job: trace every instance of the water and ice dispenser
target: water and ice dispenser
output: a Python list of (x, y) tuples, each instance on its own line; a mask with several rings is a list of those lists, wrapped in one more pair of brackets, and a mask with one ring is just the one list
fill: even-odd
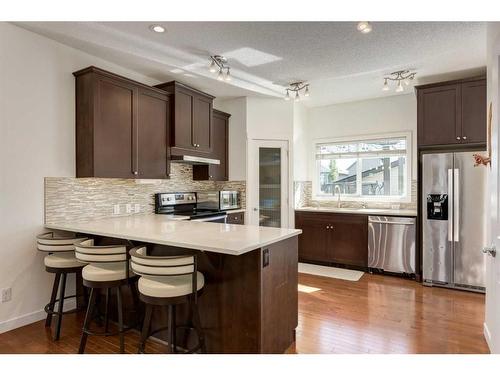
[(427, 219), (432, 220), (448, 220), (448, 194), (427, 194)]

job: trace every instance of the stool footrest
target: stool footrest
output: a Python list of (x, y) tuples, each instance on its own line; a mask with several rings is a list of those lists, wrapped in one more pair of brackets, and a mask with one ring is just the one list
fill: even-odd
[[(53, 306), (51, 309), (51, 304), (49, 303), (44, 307), (44, 311), (48, 314), (50, 314), (58, 316), (59, 312), (55, 310)], [(85, 308), (84, 306), (80, 308), (76, 308), (69, 310), (65, 311), (61, 314), (64, 315), (74, 313), (82, 310)], [(77, 295), (69, 295), (71, 296), (66, 296), (65, 295), (64, 300), (77, 297)], [(57, 302), (58, 304), (60, 300), (60, 299), (56, 299), (54, 302), (54, 307)]]

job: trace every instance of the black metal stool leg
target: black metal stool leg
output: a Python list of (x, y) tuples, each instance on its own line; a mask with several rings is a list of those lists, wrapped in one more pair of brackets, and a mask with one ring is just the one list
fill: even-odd
[[(55, 307), (55, 303), (57, 296), (61, 274), (56, 272), (55, 276), (50, 300), (49, 305), (49, 311), (53, 311)], [(53, 313), (48, 311), (45, 323), (45, 327), (50, 327), (52, 319)]]
[(169, 351), (170, 353), (174, 353), (173, 346), (174, 335), (173, 318), (173, 305), (168, 305), (168, 337)]
[(105, 327), (105, 331), (107, 334), (109, 327), (109, 314), (110, 296), (110, 289), (112, 288), (106, 288), (105, 304), (104, 319)]
[(142, 329), (141, 336), (141, 340), (139, 344), (138, 353), (143, 353), (145, 349), (145, 343), (148, 337), (149, 333), (150, 326), (153, 308), (153, 306), (149, 304), (146, 304), (144, 319)]
[(63, 314), (64, 298), (65, 294), (66, 278), (67, 277), (66, 273), (63, 273), (62, 276), (60, 291), (58, 309), (56, 328), (54, 340), (59, 340), (60, 336), (61, 327)]
[(172, 324), (171, 331), (172, 329), (172, 335), (171, 333), (172, 341), (172, 352), (175, 353), (176, 353), (176, 307), (177, 306), (173, 305), (171, 310), (172, 316), (171, 322)]
[(87, 331), (89, 328), (92, 318), (96, 297), (97, 292), (94, 288), (90, 288), (90, 296), (86, 314), (82, 331), (82, 334), (78, 353), (80, 354), (84, 353), (85, 348), (88, 335)]
[(124, 335), (123, 314), (122, 294), (120, 286), (119, 285), (117, 288), (117, 306), (119, 330), (120, 348), (120, 353), (123, 354), (124, 352)]

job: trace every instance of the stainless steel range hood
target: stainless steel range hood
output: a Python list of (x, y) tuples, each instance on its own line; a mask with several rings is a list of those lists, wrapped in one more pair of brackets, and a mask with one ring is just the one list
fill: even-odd
[(208, 164), (216, 165), (220, 165), (220, 160), (201, 157), (192, 156), (186, 155), (172, 155), (171, 158), (171, 162), (188, 164), (195, 165), (210, 165)]

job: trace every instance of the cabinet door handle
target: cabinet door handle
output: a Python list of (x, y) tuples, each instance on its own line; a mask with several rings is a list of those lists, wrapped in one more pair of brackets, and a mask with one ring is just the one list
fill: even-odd
[(134, 175), (138, 175), (138, 171), (134, 171), (133, 173)]
[(462, 139), (465, 140), (467, 139), (467, 136), (463, 136)]
[(457, 136), (456, 139), (459, 140), (461, 139), (460, 136)]

